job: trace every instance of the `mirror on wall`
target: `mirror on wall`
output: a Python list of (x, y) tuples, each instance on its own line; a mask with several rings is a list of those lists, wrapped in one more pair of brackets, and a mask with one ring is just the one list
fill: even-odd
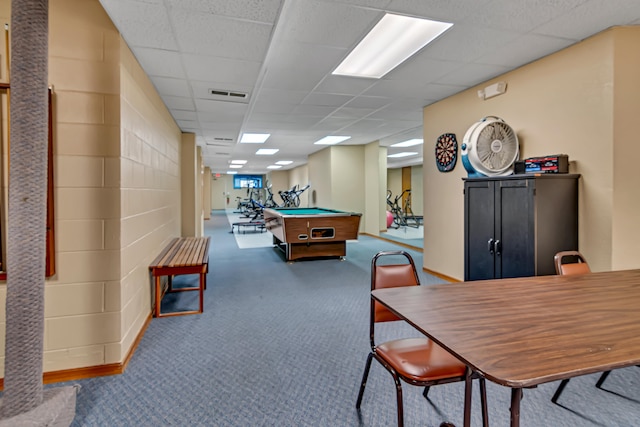
[[(6, 263), (8, 204), (9, 172), (10, 158), (9, 154), (10, 140), (10, 83), (0, 83), (0, 103), (2, 122), (1, 135), (2, 139), (0, 147), (1, 152), (0, 175), (0, 280), (6, 280)], [(53, 108), (52, 104), (53, 94), (50, 87), (48, 94), (48, 145), (47, 198), (46, 235), (46, 265), (45, 269), (46, 277), (54, 276), (55, 272), (54, 206), (53, 167)]]
[(422, 177), (422, 164), (397, 168), (391, 168), (387, 170), (387, 191), (386, 195), (387, 227), (386, 231), (380, 233), (380, 237), (416, 248), (423, 248), (423, 238), (424, 234), (423, 227), (423, 217), (422, 190), (423, 186)]

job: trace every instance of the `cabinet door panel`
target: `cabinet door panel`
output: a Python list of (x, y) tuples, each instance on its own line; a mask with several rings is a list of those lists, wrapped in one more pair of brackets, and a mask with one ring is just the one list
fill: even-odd
[(505, 278), (529, 276), (535, 275), (534, 232), (534, 220), (533, 216), (534, 208), (534, 180), (524, 180), (496, 181), (496, 239), (500, 239), (501, 252), (496, 255), (496, 278)]
[(494, 184), (488, 180), (483, 182), (466, 182), (465, 190), (465, 280), (478, 280), (495, 278), (494, 257), (490, 252), (488, 246), (489, 240), (494, 238)]

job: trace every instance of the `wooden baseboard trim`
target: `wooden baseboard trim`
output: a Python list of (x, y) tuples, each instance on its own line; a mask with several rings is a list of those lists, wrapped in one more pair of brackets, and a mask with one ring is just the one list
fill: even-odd
[[(43, 373), (43, 383), (48, 384), (62, 382), (72, 381), (89, 378), (122, 374), (125, 370), (134, 353), (138, 346), (152, 319), (150, 312), (141, 330), (135, 340), (123, 362), (119, 363), (109, 364), (87, 367), (64, 370), (48, 372)], [(4, 390), (4, 377), (0, 381), (0, 390)]]
[(403, 243), (396, 240), (394, 240), (374, 235), (369, 233), (363, 232), (364, 233), (359, 233), (361, 234), (381, 240), (395, 244), (409, 249), (416, 250), (422, 252), (423, 248)]
[(437, 272), (423, 267), (423, 271), (427, 272), (429, 274), (437, 277), (441, 279), (452, 283), (457, 282), (462, 282), (459, 280), (451, 277)]

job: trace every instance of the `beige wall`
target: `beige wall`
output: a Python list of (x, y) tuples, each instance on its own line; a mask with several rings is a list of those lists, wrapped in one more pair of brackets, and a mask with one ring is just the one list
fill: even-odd
[(336, 146), (330, 147), (331, 157), (331, 171), (330, 175), (332, 183), (332, 187), (331, 191), (332, 197), (330, 206), (319, 206), (345, 211), (358, 212), (363, 214), (361, 221), (361, 230), (366, 220), (365, 215), (365, 194), (364, 150), (365, 146), (361, 145), (347, 145), (345, 146)]
[(210, 219), (212, 207), (212, 202), (211, 198), (212, 194), (211, 190), (212, 176), (211, 169), (205, 166), (202, 178), (203, 186), (202, 190), (203, 206), (203, 216), (204, 220)]
[(120, 181), (113, 184), (115, 188), (120, 187), (121, 198), (120, 221), (120, 269), (116, 269), (120, 275), (121, 343), (118, 356), (107, 363), (119, 362), (123, 360), (140, 331), (150, 312), (151, 295), (148, 266), (170, 239), (179, 235), (181, 214), (180, 195), (180, 175), (179, 152), (182, 135), (156, 91), (124, 41), (120, 39), (120, 88), (121, 128), (120, 135), (121, 157), (119, 161), (121, 166)]
[(640, 227), (638, 223), (640, 208), (640, 176), (636, 173), (640, 152), (640, 144), (638, 144), (638, 114), (640, 110), (640, 49), (640, 31), (636, 28), (620, 28), (613, 32), (615, 46), (613, 54), (614, 67), (613, 106), (613, 139), (614, 143), (613, 162), (613, 204), (611, 269), (627, 269), (640, 267), (637, 250), (640, 239)]
[(302, 165), (291, 170), (289, 174), (289, 181), (287, 189), (291, 189), (295, 184), (300, 188), (304, 188), (307, 184), (312, 184), (307, 190), (300, 195), (300, 207), (306, 207), (313, 206), (312, 197), (314, 189), (314, 186), (311, 182), (309, 174), (309, 165)]
[(194, 133), (182, 134), (182, 139), (180, 147), (180, 163), (179, 167), (181, 179), (181, 204), (182, 208), (181, 231), (181, 236), (200, 236), (198, 224), (202, 216), (201, 212), (198, 208), (198, 201), (201, 193), (198, 192), (198, 182), (201, 182), (200, 164), (199, 160), (198, 151)]
[[(514, 128), (520, 138), (521, 158), (560, 153), (567, 153), (571, 161), (570, 172), (580, 173), (579, 246), (596, 272), (613, 268), (640, 266), (638, 258), (628, 254), (633, 247), (637, 247), (638, 228), (633, 219), (640, 207), (634, 170), (630, 153), (638, 152), (632, 128), (640, 97), (637, 77), (640, 73), (637, 49), (640, 39), (640, 29), (628, 27), (611, 29), (564, 50), (425, 108), (424, 113), (424, 140), (434, 142), (442, 132), (455, 132), (460, 144), (467, 129), (484, 116), (493, 115), (501, 117)], [(439, 173), (434, 163), (425, 156), (423, 170), (424, 182), (425, 241), (434, 243), (424, 248), (424, 267), (458, 279), (463, 277), (463, 179), (467, 174), (459, 161), (453, 173)], [(477, 98), (476, 90), (498, 80), (508, 82), (507, 91), (504, 95), (484, 101)]]
[[(271, 189), (273, 196), (274, 201), (277, 205), (281, 205), (283, 202), (278, 192), (288, 190), (292, 187), (289, 184), (289, 171), (272, 171), (267, 174), (267, 179), (271, 185)], [(307, 206), (302, 204), (302, 200), (301, 202), (301, 206)]]
[(321, 207), (330, 208), (332, 204), (331, 160), (331, 150), (327, 148), (310, 155), (308, 159), (308, 176), (311, 187), (312, 195), (310, 202), (310, 207)]
[(216, 175), (212, 176), (211, 187), (211, 199), (212, 209), (217, 210), (229, 208), (235, 208), (236, 204), (234, 199), (229, 196), (229, 203), (227, 203), (227, 196), (228, 188), (227, 183), (229, 182), (226, 174), (221, 174), (218, 178)]
[(423, 166), (421, 165), (411, 166), (411, 205), (414, 215), (423, 215)]
[[(47, 280), (45, 290), (45, 333), (44, 368), (46, 372), (122, 362), (149, 315), (151, 301), (148, 265), (168, 239), (179, 234), (180, 209), (179, 156), (180, 132), (149, 81), (97, 0), (57, 0), (50, 3), (49, 40), (49, 79), (54, 88), (54, 149), (56, 244), (56, 275)], [(4, 330), (5, 283), (0, 285), (0, 304)], [(1, 2), (2, 15), (7, 16), (7, 2)]]
[[(396, 196), (399, 196), (402, 192), (402, 168), (387, 169), (387, 186), (386, 190), (391, 190), (391, 195), (390, 199), (392, 203)], [(385, 190), (385, 200), (388, 193)]]
[(365, 232), (372, 235), (378, 235), (381, 230), (386, 230), (386, 199), (387, 176), (386, 172), (387, 166), (386, 160), (387, 148), (383, 146), (382, 148), (377, 141), (366, 145), (364, 149), (364, 184), (363, 193), (365, 197), (365, 204), (363, 213), (366, 213), (361, 225), (361, 229)]

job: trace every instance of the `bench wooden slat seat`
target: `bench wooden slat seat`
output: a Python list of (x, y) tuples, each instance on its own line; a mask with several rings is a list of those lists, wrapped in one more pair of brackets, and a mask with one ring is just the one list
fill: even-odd
[[(155, 283), (155, 304), (154, 317), (162, 317), (189, 314), (203, 313), (203, 294), (206, 287), (206, 275), (208, 271), (208, 252), (210, 237), (184, 237), (173, 239), (154, 260), (149, 267)], [(161, 302), (164, 295), (161, 284), (162, 276), (167, 276), (168, 286), (166, 292), (199, 291), (199, 309), (195, 310), (166, 313), (161, 313)], [(185, 275), (187, 274), (200, 274), (199, 285), (195, 287), (183, 287), (175, 289), (172, 286), (172, 277), (178, 275)]]

